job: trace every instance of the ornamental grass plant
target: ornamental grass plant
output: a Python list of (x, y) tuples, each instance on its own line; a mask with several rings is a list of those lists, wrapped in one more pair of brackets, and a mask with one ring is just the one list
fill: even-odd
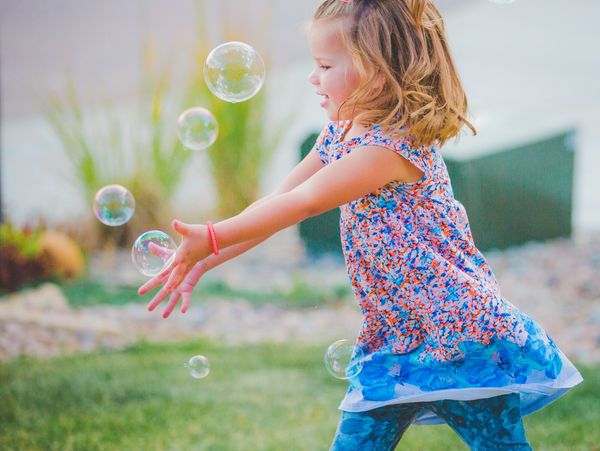
[[(71, 165), (73, 180), (90, 206), (95, 193), (103, 186), (116, 183), (127, 187), (136, 198), (136, 212), (131, 221), (123, 227), (109, 228), (94, 220), (90, 213), (87, 223), (93, 223), (100, 244), (128, 247), (140, 232), (154, 228), (166, 228), (174, 215), (173, 199), (190, 160), (197, 157), (195, 152), (186, 150), (177, 139), (175, 130), (177, 115), (190, 107), (202, 106), (214, 114), (219, 124), (220, 134), (215, 144), (205, 151), (216, 196), (214, 211), (206, 212), (212, 216), (223, 217), (236, 214), (257, 198), (265, 166), (283, 133), (283, 125), (289, 117), (267, 127), (266, 118), (268, 82), (255, 97), (245, 102), (234, 104), (222, 101), (210, 92), (204, 81), (202, 68), (206, 57), (212, 48), (222, 42), (236, 40), (254, 42), (253, 37), (231, 25), (231, 15), (218, 14), (218, 37), (208, 34), (209, 23), (214, 20), (214, 9), (221, 6), (200, 0), (196, 2), (197, 37), (194, 52), (185, 64), (187, 77), (184, 83), (175, 80), (175, 68), (157, 62), (156, 50), (148, 43), (142, 51), (142, 76), (133, 107), (118, 105), (114, 100), (104, 101), (92, 110), (85, 106), (73, 80), (67, 77), (62, 92), (45, 92), (41, 101), (44, 115), (58, 137)], [(257, 47), (269, 67), (269, 47)], [(263, 31), (271, 25), (267, 21), (259, 28)], [(191, 193), (196, 197), (203, 193)]]

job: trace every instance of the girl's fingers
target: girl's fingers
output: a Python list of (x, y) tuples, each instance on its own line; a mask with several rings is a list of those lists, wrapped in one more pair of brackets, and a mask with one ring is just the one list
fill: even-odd
[(138, 294), (142, 295), (155, 288), (160, 285), (164, 285), (165, 282), (170, 274), (172, 270), (171, 265), (170, 267), (165, 268), (162, 272), (152, 278), (138, 289)]
[(199, 262), (194, 265), (185, 278), (185, 282), (193, 286), (195, 286), (200, 278), (202, 276), (203, 272), (202, 262)]
[(149, 311), (153, 311), (156, 306), (160, 304), (169, 294), (170, 292), (162, 288), (153, 298), (149, 304), (148, 303), (147, 310)]
[(194, 285), (190, 284), (188, 280), (188, 279), (187, 275), (186, 277), (179, 287), (183, 294), (185, 292), (189, 292), (191, 293), (193, 291)]
[(167, 278), (171, 273), (173, 268), (177, 263), (178, 262), (173, 261), (172, 264), (171, 264), (166, 267), (156, 276), (154, 277), (160, 277), (164, 279), (162, 280), (166, 280)]
[(162, 257), (164, 256), (167, 257), (171, 256), (175, 251), (164, 247), (160, 246), (153, 242), (149, 242), (149, 249), (154, 255)]
[(186, 313), (189, 307), (191, 298), (191, 292), (183, 292), (182, 295), (182, 304), (181, 311), (184, 315)]
[(172, 312), (181, 296), (181, 293), (178, 291), (174, 291), (171, 295), (167, 305), (163, 313), (163, 318), (168, 318), (171, 313)]
[(169, 278), (165, 284), (164, 289), (170, 292), (179, 286), (183, 281), (185, 276), (188, 271), (187, 265), (183, 264), (178, 265), (174, 266)]
[(192, 235), (192, 233), (190, 225), (182, 222), (176, 219), (172, 221), (172, 228), (180, 234), (185, 237), (188, 237)]
[(141, 286), (138, 290), (138, 295), (143, 295), (155, 288), (163, 284), (166, 279), (166, 275), (159, 275), (152, 278)]

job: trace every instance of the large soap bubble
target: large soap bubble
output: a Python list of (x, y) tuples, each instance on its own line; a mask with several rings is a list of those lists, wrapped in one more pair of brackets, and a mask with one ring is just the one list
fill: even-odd
[(146, 276), (152, 277), (157, 275), (170, 266), (175, 258), (176, 251), (177, 247), (175, 241), (167, 234), (159, 230), (153, 230), (142, 233), (136, 240), (132, 248), (132, 260), (135, 266), (140, 273)]
[(234, 103), (245, 101), (257, 94), (263, 85), (265, 77), (265, 67), (263, 59), (253, 47), (245, 43), (233, 41), (222, 44), (212, 50), (205, 61), (204, 76), (208, 87), (216, 96), (223, 100)]
[(181, 142), (185, 148), (193, 150), (202, 150), (207, 148), (215, 142), (218, 134), (218, 124), (213, 114), (205, 108), (199, 107), (193, 107), (181, 113), (178, 118), (176, 132)]
[(329, 346), (324, 355), (324, 361), (327, 371), (335, 378), (344, 380), (352, 378), (359, 374), (363, 367), (364, 355), (361, 349), (348, 339), (343, 339), (335, 342)]
[(124, 187), (120, 185), (114, 184), (103, 187), (96, 193), (93, 206), (94, 213), (99, 221), (108, 226), (116, 227), (127, 223), (133, 216), (135, 208), (135, 201), (133, 195)]

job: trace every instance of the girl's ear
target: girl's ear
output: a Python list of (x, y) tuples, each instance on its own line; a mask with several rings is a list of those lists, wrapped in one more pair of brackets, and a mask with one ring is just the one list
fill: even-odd
[(375, 76), (373, 86), (374, 90), (379, 92), (384, 89), (383, 88), (385, 84), (385, 78), (382, 72), (378, 70)]

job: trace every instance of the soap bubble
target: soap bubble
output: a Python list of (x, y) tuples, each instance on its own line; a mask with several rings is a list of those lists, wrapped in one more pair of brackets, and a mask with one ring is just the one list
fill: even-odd
[(103, 187), (96, 193), (93, 206), (94, 213), (99, 221), (108, 226), (120, 226), (128, 222), (133, 216), (135, 208), (135, 201), (133, 195), (124, 187), (120, 185), (114, 184)]
[(177, 119), (177, 126), (176, 133), (185, 148), (193, 150), (202, 150), (208, 148), (216, 141), (218, 134), (218, 124), (213, 114), (205, 108), (199, 107), (195, 107), (182, 112)]
[(249, 99), (258, 93), (264, 83), (265, 75), (265, 67), (263, 59), (255, 49), (247, 44), (233, 41), (222, 44), (212, 50), (205, 61), (204, 72), (204, 77), (208, 87), (220, 99), (233, 103), (241, 102)]
[(197, 355), (190, 358), (188, 362), (183, 366), (189, 369), (191, 376), (197, 379), (201, 379), (205, 377), (209, 374), (210, 370), (209, 361), (205, 356), (201, 355)]
[(324, 358), (325, 366), (328, 372), (334, 377), (340, 379), (349, 379), (359, 374), (363, 367), (364, 356), (362, 351), (349, 340), (343, 339), (335, 342), (329, 346), (325, 353)]
[(138, 271), (145, 276), (153, 277), (171, 265), (175, 257), (177, 247), (175, 241), (167, 234), (158, 230), (153, 230), (142, 233), (136, 240), (132, 248), (132, 260)]

